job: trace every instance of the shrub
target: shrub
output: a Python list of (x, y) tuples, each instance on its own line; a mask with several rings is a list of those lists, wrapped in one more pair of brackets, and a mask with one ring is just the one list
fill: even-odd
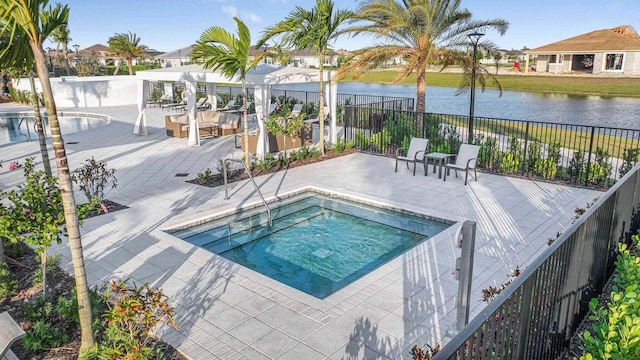
[(17, 288), (17, 281), (13, 277), (10, 272), (7, 264), (3, 262), (0, 262), (0, 299), (8, 297), (14, 295)]
[(354, 142), (350, 140), (348, 141), (345, 139), (337, 139), (337, 142), (331, 147), (331, 151), (338, 153), (341, 153), (352, 149), (354, 145)]
[(139, 287), (127, 285), (128, 280), (117, 282), (112, 282), (105, 296), (108, 309), (104, 315), (106, 329), (103, 335), (103, 341), (94, 349), (86, 354), (83, 358), (88, 359), (147, 359), (161, 357), (159, 351), (153, 349), (151, 343), (151, 330), (167, 325), (177, 328), (173, 319), (174, 309), (168, 305), (168, 299), (161, 290), (153, 288), (146, 284)]
[(391, 136), (388, 130), (383, 128), (380, 132), (373, 134), (372, 139), (371, 138), (372, 143), (376, 145), (377, 149), (382, 152), (384, 152), (388, 147), (391, 143)]
[(204, 170), (206, 171), (197, 174), (197, 182), (201, 184), (207, 183), (209, 181), (213, 179), (213, 174), (211, 170), (211, 169), (208, 168)]
[(552, 179), (556, 177), (558, 167), (558, 163), (560, 159), (560, 143), (549, 145), (547, 157), (544, 159), (540, 159), (536, 162), (535, 169), (535, 173), (541, 176), (546, 179)]
[(543, 159), (542, 156), (542, 148), (539, 142), (530, 142), (528, 145), (527, 154), (527, 158), (525, 163), (525, 167), (524, 172), (536, 172), (540, 165)]
[(584, 170), (586, 166), (586, 162), (584, 156), (584, 152), (580, 151), (575, 151), (569, 165), (569, 176), (571, 181), (576, 182), (581, 179), (584, 180), (583, 178)]
[(504, 173), (513, 173), (519, 170), (523, 160), (523, 151), (520, 142), (517, 137), (514, 136), (509, 139), (509, 148), (507, 152), (503, 153), (500, 165), (500, 170)]
[(255, 169), (262, 171), (267, 171), (273, 167), (276, 163), (276, 161), (271, 154), (265, 154), (263, 158), (261, 159), (257, 159), (259, 158), (254, 159), (252, 163), (252, 168)]
[[(626, 244), (620, 242), (616, 265), (616, 271), (613, 281), (614, 282), (608, 303), (603, 306), (599, 306), (598, 300), (594, 298), (589, 303), (589, 308), (592, 314), (588, 317), (593, 323), (593, 334), (589, 331), (585, 331), (579, 336), (582, 340), (585, 352), (580, 358), (581, 360), (600, 359), (640, 359), (640, 302), (637, 297), (640, 292), (640, 258), (635, 251), (628, 249)], [(636, 249), (640, 239), (638, 235), (633, 235), (633, 241)]]
[(636, 148), (634, 149), (625, 149), (623, 156), (623, 163), (619, 170), (619, 175), (621, 179), (625, 174), (631, 170), (640, 159), (640, 148)]
[(478, 156), (478, 165), (485, 168), (490, 169), (494, 169), (498, 167), (498, 163), (500, 156), (500, 152), (498, 146), (498, 140), (493, 137), (489, 137), (482, 141), (482, 137), (478, 137), (474, 142), (476, 145), (480, 145), (480, 150)]
[(106, 188), (113, 189), (117, 187), (117, 180), (115, 176), (115, 169), (109, 169), (105, 161), (97, 161), (92, 157), (91, 159), (87, 159), (85, 165), (73, 172), (71, 176), (71, 180), (78, 185), (80, 189), (85, 195), (90, 202), (94, 197), (98, 199), (102, 202), (104, 199), (104, 192)]
[(26, 335), (24, 339), (24, 347), (28, 350), (33, 351), (37, 351), (49, 348), (54, 348), (62, 345), (67, 342), (67, 337), (62, 331), (54, 327), (49, 323), (42, 320), (36, 320), (26, 332)]
[(357, 130), (355, 133), (355, 145), (359, 147), (360, 149), (364, 150), (368, 149), (371, 145), (372, 141), (371, 138), (367, 137), (364, 132), (363, 130)]

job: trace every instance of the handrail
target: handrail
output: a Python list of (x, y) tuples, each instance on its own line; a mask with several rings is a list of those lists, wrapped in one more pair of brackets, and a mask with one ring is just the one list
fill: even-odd
[[(24, 117), (22, 117), (18, 125), (18, 133), (23, 136), (25, 136), (28, 140), (29, 142), (33, 141), (31, 139), (30, 132), (28, 126), (28, 122), (26, 122), (26, 118)], [(25, 124), (26, 130), (26, 134), (23, 134), (21, 131), (21, 127), (24, 121), (25, 122), (27, 123)]]
[(248, 167), (242, 160), (234, 159), (225, 159), (223, 166), (224, 179), (225, 191), (225, 200), (229, 200), (228, 191), (228, 180), (227, 167), (227, 163), (231, 161), (241, 163), (249, 177), (261, 199), (263, 204), (267, 211), (269, 228), (272, 226), (272, 222), (271, 211), (264, 197), (259, 188), (255, 182)]

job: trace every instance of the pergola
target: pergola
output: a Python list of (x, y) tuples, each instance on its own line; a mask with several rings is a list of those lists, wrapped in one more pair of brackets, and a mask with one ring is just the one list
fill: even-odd
[[(208, 70), (197, 64), (184, 65), (186, 66), (141, 71), (137, 72), (137, 77), (141, 80), (138, 89), (138, 116), (133, 131), (135, 135), (146, 135), (146, 116), (145, 109), (149, 94), (148, 81), (167, 81), (184, 83), (185, 89), (183, 94), (187, 99), (187, 112), (190, 124), (189, 128), (188, 145), (193, 146), (200, 146), (200, 141), (197, 123), (196, 94), (196, 86), (198, 82), (205, 83), (208, 98), (213, 110), (217, 110), (216, 84), (241, 84), (240, 78), (236, 75), (232, 79), (217, 71)], [(271, 100), (271, 85), (319, 82), (320, 78), (319, 71), (312, 69), (264, 64), (260, 64), (246, 75), (246, 81), (247, 87), (253, 87), (255, 108), (260, 134), (256, 150), (256, 155), (263, 156), (269, 147), (267, 133), (265, 125)], [(337, 85), (335, 81), (335, 71), (324, 71), (325, 89), (325, 101), (329, 110), (331, 134), (328, 141), (336, 143), (336, 117)]]

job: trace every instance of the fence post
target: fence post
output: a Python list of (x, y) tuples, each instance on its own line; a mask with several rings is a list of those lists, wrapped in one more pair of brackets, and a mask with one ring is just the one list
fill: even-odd
[(456, 261), (455, 277), (459, 282), (457, 301), (456, 308), (457, 308), (456, 325), (456, 330), (459, 331), (465, 327), (469, 320), (470, 297), (471, 287), (471, 283), (473, 272), (474, 250), (475, 246), (476, 222), (467, 219), (462, 226), (461, 232), (456, 244), (461, 250), (461, 255)]
[(528, 140), (529, 128), (530, 122), (528, 121), (527, 120), (526, 125), (524, 143), (524, 149), (522, 169), (522, 173), (525, 173), (527, 169), (526, 170), (527, 162), (527, 154)]
[(590, 168), (593, 146), (595, 130), (595, 127), (592, 126), (589, 149), (589, 153), (586, 166), (585, 179), (585, 186), (588, 186), (589, 182)]

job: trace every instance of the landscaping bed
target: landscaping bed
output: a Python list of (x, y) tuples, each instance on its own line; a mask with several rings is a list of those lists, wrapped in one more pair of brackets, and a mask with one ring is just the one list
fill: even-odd
[[(311, 164), (322, 161), (327, 160), (357, 152), (354, 148), (349, 148), (341, 151), (326, 151), (324, 156), (314, 156), (310, 152), (311, 156), (298, 158), (294, 155), (290, 155), (286, 162), (273, 158), (273, 159), (251, 164), (251, 175), (254, 177), (270, 174), (280, 171)], [(218, 173), (213, 173), (209, 168), (202, 173), (198, 174), (197, 178), (186, 181), (193, 184), (211, 187), (215, 187), (224, 185), (224, 178), (222, 164), (217, 169)], [(231, 183), (247, 179), (249, 178), (246, 172), (240, 169), (228, 171), (228, 182)], [(302, 152), (307, 150), (298, 150)], [(290, 153), (295, 154), (295, 151)]]
[[(9, 273), (17, 285), (10, 296), (0, 297), (0, 312), (8, 311), (15, 321), (27, 332), (35, 327), (46, 326), (46, 331), (42, 334), (18, 341), (11, 348), (19, 359), (49, 360), (78, 359), (80, 344), (80, 328), (72, 318), (72, 313), (75, 309), (68, 307), (68, 301), (73, 298), (74, 281), (73, 277), (59, 267), (55, 256), (49, 258), (46, 275), (47, 283), (47, 302), (42, 301), (42, 282), (37, 280), (41, 275), (39, 257), (31, 248), (22, 243), (18, 243), (7, 247), (8, 267)], [(169, 345), (163, 342), (156, 342), (153, 347), (163, 353), (165, 359), (174, 360), (187, 359)], [(99, 301), (92, 301), (94, 314), (104, 314), (107, 305)], [(4, 284), (4, 279), (0, 269), (0, 292)], [(101, 321), (100, 316), (94, 316), (94, 320)], [(104, 293), (103, 289), (97, 289), (97, 293)], [(67, 305), (59, 305), (60, 299), (65, 299), (61, 302)], [(44, 320), (40, 323), (36, 318)]]

